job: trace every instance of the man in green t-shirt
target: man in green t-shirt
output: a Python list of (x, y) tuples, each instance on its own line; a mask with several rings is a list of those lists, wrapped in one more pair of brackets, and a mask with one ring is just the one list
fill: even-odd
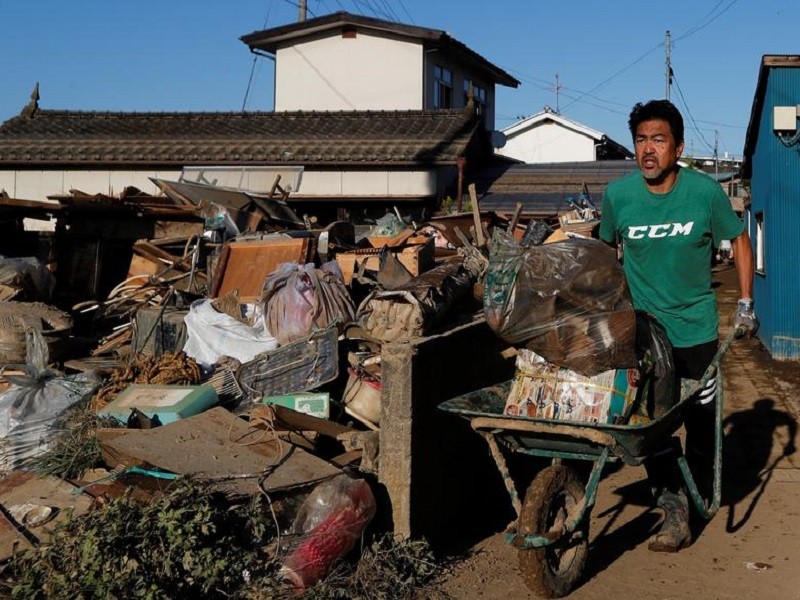
[[(624, 267), (635, 308), (650, 314), (664, 327), (671, 342), (677, 377), (700, 379), (712, 361), (718, 347), (718, 316), (711, 278), (712, 251), (723, 239), (732, 241), (741, 296), (733, 324), (754, 332), (758, 324), (752, 302), (753, 261), (749, 237), (742, 222), (733, 211), (728, 198), (718, 183), (706, 175), (677, 165), (684, 147), (683, 119), (675, 106), (666, 100), (654, 100), (634, 107), (629, 120), (639, 170), (608, 185), (603, 201), (600, 237), (609, 244), (622, 246)], [(649, 548), (655, 551), (677, 551), (690, 543), (687, 498), (674, 454), (666, 450), (645, 463), (658, 503), (665, 515), (661, 530), (650, 539)], [(687, 456), (694, 455), (694, 464), (708, 463), (713, 454), (713, 427), (716, 381), (712, 380), (687, 409), (685, 424), (687, 432)]]

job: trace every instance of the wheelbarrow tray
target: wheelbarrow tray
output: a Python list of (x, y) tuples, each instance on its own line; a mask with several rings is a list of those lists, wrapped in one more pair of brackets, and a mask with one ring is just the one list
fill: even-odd
[(612, 454), (629, 464), (638, 465), (651, 453), (663, 446), (664, 441), (682, 425), (687, 396), (683, 396), (680, 401), (661, 417), (645, 424), (635, 425), (626, 425), (547, 419), (522, 416), (507, 416), (502, 413), (513, 381), (509, 381), (480, 389), (446, 401), (439, 405), (440, 409), (467, 418), (475, 431), (491, 431), (501, 444), (512, 450), (555, 452), (589, 458), (598, 456), (608, 447)]

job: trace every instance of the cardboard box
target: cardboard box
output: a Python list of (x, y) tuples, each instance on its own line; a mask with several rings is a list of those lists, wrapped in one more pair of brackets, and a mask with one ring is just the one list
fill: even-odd
[(328, 419), (330, 415), (330, 397), (328, 393), (304, 393), (302, 392), (288, 395), (274, 396), (266, 396), (262, 398), (261, 402), (268, 404), (272, 404), (282, 406), (312, 416), (323, 419)]
[[(423, 243), (405, 246), (399, 249), (391, 249), (403, 265), (412, 275), (417, 276), (433, 268), (435, 261), (435, 251), (433, 238), (427, 238)], [(336, 254), (336, 260), (340, 267), (344, 278), (345, 284), (349, 285), (352, 280), (357, 264), (365, 263), (365, 268), (378, 272), (380, 263), (379, 249), (369, 249), (365, 251), (356, 251), (340, 252)]]
[(207, 386), (188, 386), (168, 385), (132, 384), (124, 390), (111, 402), (97, 413), (100, 417), (113, 417), (123, 423), (127, 422), (133, 408), (137, 409), (152, 419), (157, 416), (162, 424), (173, 422), (202, 412), (217, 403), (217, 396), (214, 388)]
[(636, 398), (638, 378), (636, 369), (617, 369), (604, 372), (592, 377), (583, 376), (550, 363), (530, 350), (521, 349), (516, 358), (517, 372), (507, 399), (504, 414), (509, 415), (554, 420), (565, 420), (604, 423), (618, 423)]

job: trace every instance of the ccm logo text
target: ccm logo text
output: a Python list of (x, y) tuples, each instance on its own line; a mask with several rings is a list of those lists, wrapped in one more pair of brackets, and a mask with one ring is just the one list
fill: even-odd
[(658, 225), (628, 226), (627, 239), (642, 239), (646, 237), (652, 239), (677, 236), (679, 235), (688, 236), (693, 228), (694, 222), (689, 222), (685, 224), (678, 223), (656, 224)]

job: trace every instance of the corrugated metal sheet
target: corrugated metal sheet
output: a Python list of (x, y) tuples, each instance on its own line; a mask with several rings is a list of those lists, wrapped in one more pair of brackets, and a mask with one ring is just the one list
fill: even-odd
[(764, 273), (756, 275), (754, 294), (762, 328), (759, 335), (775, 358), (800, 359), (800, 270), (798, 266), (800, 259), (800, 142), (788, 147), (772, 132), (772, 110), (774, 106), (792, 106), (800, 104), (800, 68), (775, 67), (770, 70), (766, 87), (758, 139), (753, 155), (752, 199), (750, 227), (755, 246), (757, 214), (763, 213), (764, 249)]

